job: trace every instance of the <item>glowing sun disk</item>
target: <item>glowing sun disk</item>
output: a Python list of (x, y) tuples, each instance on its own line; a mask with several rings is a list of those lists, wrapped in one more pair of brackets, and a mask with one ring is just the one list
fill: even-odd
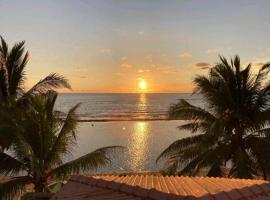
[(147, 84), (145, 80), (141, 79), (140, 79), (138, 84), (138, 88), (141, 90), (146, 90), (147, 88)]

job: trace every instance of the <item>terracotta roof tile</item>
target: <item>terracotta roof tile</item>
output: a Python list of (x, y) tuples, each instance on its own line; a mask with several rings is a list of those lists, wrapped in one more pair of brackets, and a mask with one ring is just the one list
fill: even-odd
[(189, 199), (202, 200), (270, 200), (270, 182), (259, 180), (235, 179), (200, 177), (161, 176), (153, 175), (138, 175), (127, 175), (123, 176), (119, 175), (102, 176), (102, 175), (89, 177), (83, 176), (73, 176), (60, 192), (53, 197), (52, 200), (64, 199), (69, 200), (73, 199), (84, 200), (97, 200), (101, 199), (108, 200), (170, 200), (191, 200)]

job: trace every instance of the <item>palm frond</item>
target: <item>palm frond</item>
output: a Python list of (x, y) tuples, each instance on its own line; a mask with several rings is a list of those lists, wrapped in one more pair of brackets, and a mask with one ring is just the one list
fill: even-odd
[(270, 63), (267, 63), (263, 65), (260, 69), (256, 76), (254, 83), (254, 88), (258, 88), (261, 87), (262, 83), (262, 81), (264, 81), (270, 71)]
[(64, 88), (71, 89), (71, 87), (67, 79), (64, 77), (55, 73), (53, 73), (49, 75), (48, 76), (41, 80), (32, 87), (25, 95), (27, 95), (35, 93), (39, 94), (42, 93), (46, 93), (47, 91), (59, 88)]
[(24, 165), (25, 164), (20, 161), (16, 159), (5, 153), (0, 152), (0, 174), (5, 175), (17, 175), (25, 169)]
[(212, 75), (216, 69), (214, 68), (215, 69), (211, 69), (211, 78), (208, 78), (204, 76), (196, 76), (193, 82), (194, 82), (195, 86), (196, 86), (194, 92), (200, 94), (207, 103), (208, 109), (216, 110), (216, 112), (221, 112), (225, 110), (228, 104), (233, 102), (233, 100), (232, 95), (230, 91), (230, 87), (226, 81), (222, 80), (222, 78), (216, 78)]
[(45, 94), (44, 95), (45, 99), (44, 97), (45, 101), (46, 101), (44, 107), (45, 105), (45, 109), (47, 114), (50, 119), (53, 118), (54, 112), (54, 108), (56, 100), (58, 96), (58, 94), (57, 93), (53, 91), (50, 91)]
[(177, 173), (179, 162), (179, 160), (177, 156), (170, 156), (170, 157), (166, 159), (165, 164), (165, 168), (160, 171), (163, 175), (170, 175), (168, 176), (176, 175)]
[[(4, 119), (0, 125), (0, 145), (1, 149), (0, 151), (6, 149), (8, 149), (16, 139), (16, 136), (14, 134), (14, 127), (11, 127), (11, 125), (3, 125), (3, 123), (7, 123), (7, 121), (5, 120)], [(0, 116), (4, 113), (0, 111)], [(5, 115), (6, 119), (9, 118), (7, 117), (9, 116)], [(0, 119), (1, 121), (1, 116)]]
[(159, 162), (162, 158), (166, 158), (172, 156), (170, 155), (175, 155), (177, 153), (182, 151), (192, 145), (198, 144), (204, 137), (204, 134), (200, 134), (200, 135), (193, 136), (181, 139), (174, 142), (160, 154), (156, 160), (156, 162)]
[(215, 120), (215, 118), (212, 114), (205, 110), (199, 107), (194, 106), (190, 104), (186, 101), (186, 100), (182, 99), (176, 104), (174, 104), (170, 106), (169, 111), (169, 118), (172, 119), (192, 120), (196, 120), (211, 121)]
[(48, 176), (53, 177), (57, 177), (62, 178), (68, 176), (68, 175), (77, 174), (84, 171), (95, 170), (101, 167), (108, 166), (111, 162), (111, 158), (110, 160), (109, 154), (115, 152), (113, 151), (118, 151), (123, 149), (123, 147), (119, 146), (109, 146), (111, 147), (106, 147), (95, 150), (95, 151), (85, 155), (72, 161), (66, 163), (54, 169), (50, 172)]
[[(23, 161), (27, 162), (28, 168), (31, 164), (30, 160), (33, 160), (35, 157), (35, 152), (32, 147), (30, 142), (28, 141), (31, 141), (31, 136), (25, 134), (24, 132), (14, 131), (13, 134), (14, 141), (13, 142), (12, 148), (12, 152), (17, 159), (20, 160), (25, 160)], [(19, 126), (18, 129), (22, 128), (23, 127)]]
[(254, 177), (255, 174), (256, 176), (256, 171), (254, 163), (252, 162), (250, 157), (245, 150), (241, 149), (242, 148), (237, 148), (234, 153), (232, 158), (233, 164), (232, 168), (230, 170), (229, 175), (230, 177), (245, 178), (249, 179)]
[(0, 48), (0, 52), (2, 57), (6, 58), (8, 54), (8, 46), (6, 42), (3, 38), (4, 37), (0, 36), (1, 43)]
[[(196, 146), (189, 149), (183, 153), (183, 157), (185, 157), (181, 160), (184, 160), (182, 169), (180, 170), (180, 174), (184, 174), (195, 175), (201, 171), (202, 169), (207, 170), (208, 170), (208, 174), (215, 177), (220, 176), (222, 175), (222, 171), (221, 168), (224, 164), (224, 162), (227, 158), (230, 153), (230, 150), (227, 145), (211, 146), (211, 148), (208, 148), (208, 144), (200, 147)], [(195, 149), (194, 153), (191, 149)]]
[(25, 42), (23, 40), (22, 42), (16, 43), (12, 48), (10, 52), (7, 60), (7, 64), (9, 84), (10, 85), (9, 90), (11, 96), (15, 96), (16, 98), (17, 93), (20, 89), (21, 92), (23, 89), (24, 82), (26, 78), (25, 75), (25, 70), (24, 70), (28, 61), (28, 52), (24, 53), (24, 46)]
[(62, 127), (52, 146), (52, 147), (48, 154), (46, 158), (46, 163), (49, 165), (54, 165), (60, 162), (62, 156), (64, 156), (72, 150), (72, 145), (74, 145), (76, 140), (76, 134), (75, 134), (77, 122), (76, 118), (75, 113), (80, 104), (78, 104), (69, 110), (69, 111), (65, 119), (64, 119)]
[(14, 177), (4, 182), (1, 182), (0, 185), (0, 199), (5, 200), (13, 200), (17, 195), (17, 197), (21, 195), (22, 194), (24, 190), (26, 185), (30, 183), (31, 179), (27, 176), (23, 176), (21, 177)]
[(269, 101), (270, 95), (270, 82), (266, 82), (266, 78), (270, 71), (270, 64), (266, 63), (257, 74), (253, 74), (251, 63), (244, 67), (241, 66), (240, 57), (236, 56), (228, 61), (225, 57), (220, 56), (220, 62), (210, 69), (208, 75), (197, 75), (194, 80), (195, 88), (194, 93), (199, 94), (204, 102), (205, 109), (193, 105), (183, 100), (171, 106), (169, 110), (169, 118), (174, 119), (190, 120), (186, 124), (179, 126), (180, 129), (200, 133), (200, 135), (181, 139), (172, 144), (159, 155), (157, 161), (162, 158), (168, 160), (167, 165), (180, 169), (180, 173), (195, 174), (202, 169), (207, 169), (210, 176), (220, 176), (222, 171), (222, 166), (229, 161), (233, 164), (229, 176), (244, 178), (251, 178), (256, 175), (263, 174), (265, 179), (268, 171), (266, 166), (270, 166), (270, 159), (268, 159), (270, 140), (270, 105)]

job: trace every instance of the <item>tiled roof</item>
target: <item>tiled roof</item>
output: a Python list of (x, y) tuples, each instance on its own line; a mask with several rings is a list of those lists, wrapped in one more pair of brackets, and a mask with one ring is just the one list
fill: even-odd
[(191, 199), (208, 200), (270, 200), (270, 183), (262, 180), (236, 179), (219, 178), (199, 177), (165, 176), (145, 175), (129, 175), (123, 176), (112, 175), (108, 176), (94, 176), (90, 177), (82, 176), (73, 176), (63, 188), (51, 200), (55, 200), (63, 199), (67, 200), (71, 199), (82, 200), (150, 200), (180, 200), (184, 199), (191, 200)]
[(13, 177), (5, 176), (0, 176), (0, 183), (6, 182), (6, 181), (11, 179)]

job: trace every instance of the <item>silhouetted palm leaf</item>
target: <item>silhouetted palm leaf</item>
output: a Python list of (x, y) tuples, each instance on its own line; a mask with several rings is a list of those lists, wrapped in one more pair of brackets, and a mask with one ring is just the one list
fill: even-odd
[(21, 96), (25, 97), (32, 93), (37, 94), (41, 93), (45, 93), (50, 90), (61, 88), (66, 88), (71, 89), (67, 79), (62, 76), (55, 73), (52, 73), (40, 81), (32, 87), (29, 91), (25, 92), (24, 84), (26, 79), (25, 69), (28, 61), (29, 55), (27, 51), (25, 54), (25, 47), (24, 49), (25, 42), (23, 41), (16, 43), (10, 50), (5, 40), (0, 36), (1, 41), (0, 48), (0, 100), (5, 100), (16, 99)]
[(49, 75), (48, 76), (41, 80), (32, 87), (27, 93), (27, 94), (36, 93), (45, 93), (51, 90), (59, 88), (66, 88), (71, 89), (71, 87), (69, 84), (67, 79), (62, 76), (55, 73), (53, 73)]
[(101, 166), (106, 166), (110, 164), (110, 158), (108, 157), (108, 153), (112, 153), (112, 152), (117, 150), (118, 149), (122, 149), (122, 147), (118, 146), (112, 146), (110, 147), (106, 147), (98, 149), (90, 153), (71, 161), (59, 166), (53, 170), (49, 174), (49, 176), (54, 177), (61, 178), (71, 174), (77, 174), (82, 172), (91, 170), (96, 169)]
[[(205, 109), (200, 108), (193, 105), (184, 100), (180, 100), (177, 104), (172, 105), (169, 110), (169, 117), (173, 119), (190, 120), (185, 124), (178, 127), (183, 130), (187, 130), (193, 133), (199, 133), (199, 135), (189, 137), (181, 139), (175, 142), (162, 152), (157, 160), (166, 159), (170, 160), (170, 166), (177, 166), (175, 170), (182, 174), (196, 174), (203, 170), (207, 170), (209, 176), (222, 176), (222, 168), (229, 167), (229, 171), (228, 176), (243, 178), (251, 178), (263, 174), (265, 179), (269, 171), (270, 155), (269, 157), (270, 137), (269, 125), (270, 123), (270, 83), (265, 80), (270, 71), (270, 63), (267, 63), (260, 68), (257, 74), (254, 74), (251, 69), (251, 63), (242, 69), (240, 62), (240, 58), (237, 56), (229, 62), (224, 57), (220, 56), (220, 63), (209, 70), (208, 76), (198, 76), (194, 79), (195, 89), (194, 93), (200, 95), (205, 104)], [(225, 164), (230, 162), (230, 165)]]
[(48, 179), (57, 178), (65, 178), (70, 175), (85, 171), (94, 170), (109, 164), (113, 152), (122, 148), (118, 146), (114, 146), (102, 148), (69, 162), (62, 163), (67, 154), (72, 154), (72, 149), (76, 142), (76, 128), (77, 124), (76, 115), (76, 110), (80, 104), (76, 105), (69, 110), (67, 116), (60, 118), (58, 112), (54, 112), (54, 105), (57, 97), (57, 93), (51, 91), (45, 94), (35, 95), (29, 95), (28, 100), (30, 105), (27, 109), (18, 107), (14, 114), (4, 110), (0, 110), (0, 136), (6, 132), (12, 141), (8, 154), (5, 152), (0, 153), (0, 175), (13, 175), (17, 176), (21, 174), (27, 174), (27, 177), (18, 177), (15, 179), (8, 180), (3, 184), (0, 185), (1, 189), (5, 190), (4, 196), (0, 196), (0, 200), (6, 197), (12, 197), (16, 192), (21, 190), (26, 183), (33, 183), (36, 191), (44, 191), (47, 185)]
[(15, 158), (5, 153), (0, 153), (0, 162), (4, 164), (0, 165), (0, 174), (7, 175), (16, 175), (21, 171), (25, 169), (24, 167), (24, 163), (23, 163)]
[(31, 179), (27, 176), (22, 176), (20, 177), (15, 177), (8, 180), (4, 182), (0, 183), (0, 194), (1, 199), (9, 200), (13, 200), (16, 195), (18, 195), (18, 196), (22, 194), (24, 189), (25, 189), (25, 186), (31, 182)]
[[(67, 79), (64, 77), (55, 73), (52, 73), (40, 81), (32, 87), (29, 91), (25, 91), (25, 85), (26, 75), (25, 70), (29, 57), (28, 52), (25, 52), (25, 41), (18, 42), (10, 48), (8, 46), (5, 40), (0, 36), (1, 43), (0, 41), (0, 107), (5, 109), (9, 109), (9, 112), (13, 112), (18, 107), (23, 107), (27, 109), (29, 102), (29, 96), (45, 93), (51, 90), (54, 90), (60, 88), (66, 88), (71, 89)], [(11, 145), (10, 140), (0, 136), (0, 151), (7, 148)]]

